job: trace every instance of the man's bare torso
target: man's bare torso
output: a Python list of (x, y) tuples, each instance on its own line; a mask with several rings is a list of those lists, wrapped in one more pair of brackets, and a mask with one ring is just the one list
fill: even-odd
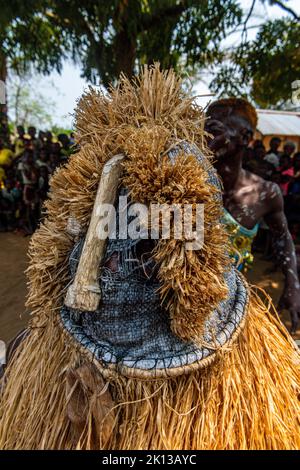
[(238, 182), (232, 190), (225, 191), (223, 195), (224, 207), (241, 225), (248, 229), (252, 229), (261, 219), (269, 213), (276, 210), (277, 200), (280, 195), (280, 189), (275, 183), (267, 181), (256, 175), (247, 171), (243, 170)]

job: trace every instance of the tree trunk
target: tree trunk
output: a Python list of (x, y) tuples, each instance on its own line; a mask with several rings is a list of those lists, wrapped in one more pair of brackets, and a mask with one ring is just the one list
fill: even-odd
[(7, 94), (5, 89), (6, 85), (7, 75), (7, 68), (6, 57), (2, 50), (0, 45), (0, 81), (1, 91), (0, 96), (1, 94), (0, 107), (0, 138), (6, 145), (10, 145), (9, 130), (8, 126), (7, 103)]
[(115, 76), (118, 80), (121, 71), (129, 78), (133, 76), (136, 55), (137, 33), (129, 29), (128, 23), (132, 6), (129, 0), (121, 0), (115, 11), (114, 20), (114, 25), (116, 33), (114, 44), (115, 53), (116, 55), (115, 72)]
[(134, 73), (134, 69), (136, 53), (136, 38), (129, 36), (128, 32), (125, 28), (117, 33), (116, 38), (115, 44), (116, 56), (116, 77), (118, 78), (122, 71), (128, 78), (132, 77)]

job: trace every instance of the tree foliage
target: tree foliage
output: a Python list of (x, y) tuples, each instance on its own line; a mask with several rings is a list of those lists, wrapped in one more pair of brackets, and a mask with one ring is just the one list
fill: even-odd
[[(63, 30), (57, 27), (48, 20), (46, 13), (47, 9), (45, 0), (28, 0), (24, 1), (16, 0), (0, 0), (0, 80), (6, 82), (9, 69), (15, 71), (19, 74), (26, 74), (33, 66), (37, 71), (48, 75), (54, 69), (60, 72), (63, 61), (67, 54), (67, 48), (69, 43)], [(7, 111), (7, 105), (0, 104), (0, 138), (8, 143), (9, 141), (9, 131)]]
[[(43, 128), (48, 129), (53, 126), (53, 116), (55, 109), (55, 103), (52, 99), (45, 97), (45, 94), (41, 91), (37, 91), (38, 86), (37, 79), (27, 74), (20, 76), (12, 74), (9, 79), (8, 95), (9, 103), (10, 103), (9, 112), (10, 121), (15, 127), (18, 125), (23, 125), (26, 129), (30, 126), (35, 126), (40, 129)], [(49, 83), (51, 87), (55, 88), (54, 83)]]
[[(33, 65), (38, 72), (45, 73), (49, 73), (54, 69), (61, 71), (62, 61), (67, 55), (67, 48), (68, 42), (64, 33), (62, 30), (49, 22), (45, 14), (46, 10), (45, 2), (41, 0), (30, 0), (25, 2), (17, 0), (0, 0), (0, 60), (5, 61), (5, 65), (19, 72), (23, 71), (27, 71), (29, 66)], [(5, 79), (4, 73), (2, 79)]]
[(212, 84), (213, 89), (224, 95), (231, 95), (242, 94), (249, 97), (261, 107), (269, 107), (280, 108), (285, 106), (291, 100), (292, 92), (292, 85), (300, 76), (300, 23), (294, 19), (287, 18), (267, 22), (260, 28), (254, 41), (246, 42), (233, 51), (230, 57), (229, 65), (223, 66)]
[(51, 12), (49, 9), (49, 19), (54, 25), (62, 28), (69, 37), (72, 44), (73, 58), (78, 60), (82, 65), (83, 76), (94, 83), (100, 80), (106, 87), (123, 72), (130, 76), (134, 74), (140, 65), (160, 61), (163, 67), (173, 67), (178, 70), (187, 67), (189, 71), (200, 67), (213, 60), (218, 53), (219, 46), (228, 29), (234, 27), (241, 21), (242, 11), (237, 0), (220, 1), (215, 0), (113, 0), (98, 2), (91, 0), (80, 2), (76, 0), (51, 1)]
[[(291, 95), (291, 82), (299, 77), (299, 16), (290, 8), (288, 0), (253, 0), (249, 12), (243, 12), (241, 0), (89, 0), (83, 2), (78, 0), (10, 0), (0, 0), (0, 72), (1, 68), (1, 56), (8, 60), (11, 66), (17, 69), (33, 64), (39, 72), (48, 73), (54, 68), (60, 72), (64, 57), (70, 57), (81, 66), (82, 76), (94, 83), (100, 83), (107, 87), (112, 82), (123, 72), (129, 76), (135, 74), (140, 66), (158, 61), (166, 68), (171, 67), (192, 76), (204, 68), (211, 67), (216, 75), (211, 87), (220, 94), (244, 94), (262, 106), (282, 106)], [(247, 23), (257, 3), (279, 6), (285, 18), (262, 24), (254, 41), (246, 41)], [(222, 41), (239, 28), (243, 31), (241, 44), (224, 49)]]

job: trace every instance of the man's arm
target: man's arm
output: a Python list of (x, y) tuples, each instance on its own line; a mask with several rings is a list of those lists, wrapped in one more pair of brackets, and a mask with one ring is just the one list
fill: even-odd
[(289, 310), (292, 323), (292, 333), (296, 332), (300, 313), (300, 289), (297, 271), (297, 263), (294, 245), (292, 238), (288, 229), (287, 221), (284, 212), (284, 206), (283, 199), (279, 187), (273, 183), (267, 183), (267, 211), (264, 218), (270, 229), (272, 234), (274, 251), (274, 255), (282, 269), (285, 279), (285, 283), (284, 290), (278, 305), (279, 309), (285, 308)]

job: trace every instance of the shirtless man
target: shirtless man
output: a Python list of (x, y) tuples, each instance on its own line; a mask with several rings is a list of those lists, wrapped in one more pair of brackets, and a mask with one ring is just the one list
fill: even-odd
[(242, 168), (242, 158), (245, 150), (253, 136), (257, 122), (256, 112), (250, 103), (241, 99), (224, 99), (212, 103), (207, 110), (207, 119), (206, 129), (213, 137), (208, 144), (216, 157), (215, 166), (223, 182), (224, 191), (223, 196), (224, 207), (239, 224), (247, 229), (252, 229), (262, 218), (267, 223), (273, 236), (274, 244), (274, 253), (285, 276), (285, 286), (278, 305), (279, 309), (287, 309), (290, 313), (292, 324), (292, 333), (296, 332), (300, 313), (300, 291), (294, 245), (288, 227), (284, 211), (283, 199), (278, 185), (270, 181), (266, 181), (260, 177)]

